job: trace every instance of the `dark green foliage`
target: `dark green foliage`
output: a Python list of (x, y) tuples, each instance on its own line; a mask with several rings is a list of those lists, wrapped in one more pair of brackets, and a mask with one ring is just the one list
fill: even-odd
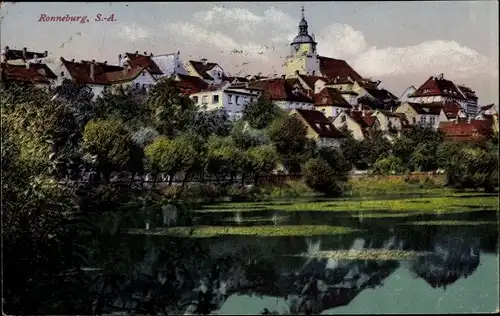
[(232, 125), (227, 114), (224, 109), (214, 109), (216, 110), (204, 111), (199, 111), (195, 116), (194, 120), (192, 124), (189, 128), (189, 131), (204, 138), (207, 138), (211, 135), (224, 136), (222, 137), (229, 136), (231, 131)]
[(316, 191), (322, 193), (326, 195), (333, 196), (339, 195), (343, 192), (339, 184), (339, 179), (336, 173), (329, 165), (326, 161), (320, 158), (315, 158), (307, 161), (304, 166), (302, 173), (304, 178), (307, 185)]
[(249, 123), (252, 128), (258, 129), (262, 129), (268, 127), (278, 116), (283, 115), (282, 111), (279, 107), (275, 105), (269, 100), (262, 96), (255, 101), (249, 104), (245, 108), (243, 114), (243, 120)]

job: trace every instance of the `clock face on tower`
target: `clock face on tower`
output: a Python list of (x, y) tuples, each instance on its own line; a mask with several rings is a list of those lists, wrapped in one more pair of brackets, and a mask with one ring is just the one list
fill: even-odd
[(294, 45), (294, 50), (297, 52), (299, 49), (299, 45), (297, 44)]

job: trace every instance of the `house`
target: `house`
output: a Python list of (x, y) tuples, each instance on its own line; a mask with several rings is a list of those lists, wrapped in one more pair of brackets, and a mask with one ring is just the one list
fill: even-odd
[[(364, 94), (364, 98), (368, 101), (368, 105), (372, 105), (373, 108), (380, 108), (388, 110), (394, 110), (390, 108), (397, 106), (399, 102), (398, 98), (386, 89), (381, 88), (363, 87), (364, 91), (367, 91)], [(358, 102), (361, 102), (360, 98), (358, 98)]]
[(476, 94), (473, 90), (466, 86), (462, 85), (458, 85), (457, 87), (462, 94), (466, 99), (466, 104), (465, 109), (464, 109), (467, 114), (474, 115), (478, 113), (478, 98)]
[(10, 49), (9, 46), (5, 46), (1, 53), (1, 62), (4, 63), (10, 61), (12, 65), (15, 62), (20, 62), (25, 63), (23, 62), (29, 61), (32, 63), (38, 63), (38, 60), (48, 57), (48, 51), (44, 51), (43, 53), (38, 52), (34, 52), (28, 51), (25, 46), (22, 50)]
[(281, 108), (286, 110), (299, 109), (303, 109), (314, 110), (314, 100), (308, 96), (300, 84), (299, 80), (295, 78), (294, 79), (276, 78), (274, 79), (254, 81), (250, 83), (250, 87), (261, 90), (263, 95)]
[(318, 76), (309, 76), (297, 74), (297, 78), (302, 86), (308, 93), (309, 96), (312, 97), (312, 95), (319, 93), (325, 86), (325, 85), (328, 81), (328, 79)]
[(200, 92), (200, 91), (208, 89), (209, 85), (207, 82), (200, 78), (195, 76), (191, 76), (178, 73), (179, 74), (175, 74), (174, 79), (177, 83), (177, 86), (180, 90), (182, 94), (189, 95)]
[(404, 113), (410, 125), (422, 125), (431, 127), (437, 129), (439, 125), (439, 118), (441, 114), (443, 105), (442, 103), (416, 103), (406, 102), (397, 108), (393, 113)]
[(375, 118), (371, 116), (371, 113), (366, 111), (349, 111), (351, 112), (344, 111), (334, 118), (333, 123), (335, 127), (339, 130), (345, 130), (350, 132), (354, 139), (361, 141), (370, 137), (370, 130), (373, 126), (375, 122)]
[(399, 99), (400, 102), (403, 103), (408, 102), (409, 100), (409, 96), (416, 92), (417, 88), (414, 86), (412, 85), (406, 89), (402, 94)]
[(224, 72), (221, 66), (216, 63), (208, 62), (205, 58), (198, 61), (189, 60), (185, 67), (185, 68), (189, 75), (199, 77), (206, 81), (210, 83), (215, 82), (220, 82), (225, 78)]
[(23, 65), (12, 65), (8, 63), (1, 63), (0, 70), (0, 81), (3, 83), (10, 83), (10, 82), (22, 85), (33, 85), (39, 88), (51, 88), (55, 84), (57, 77), (46, 64), (38, 63), (31, 63), (28, 61)]
[(495, 113), (498, 113), (498, 109), (495, 108), (495, 104), (487, 104), (489, 105), (481, 106), (480, 105), (479, 110), (478, 114), (484, 114), (491, 115)]
[(327, 117), (332, 120), (336, 117), (343, 111), (348, 111), (352, 109), (352, 107), (343, 97), (341, 93), (337, 89), (333, 88), (323, 88), (320, 92), (314, 95), (314, 103), (316, 110), (320, 111)]
[(439, 126), (439, 130), (443, 133), (445, 140), (450, 140), (467, 142), (472, 141), (483, 141), (488, 139), (493, 134), (493, 129), (492, 122), (481, 120), (464, 119), (464, 120), (458, 119), (452, 122), (442, 122)]
[(363, 104), (370, 105), (374, 105), (381, 104), (374, 107), (384, 107), (384, 105), (394, 105), (398, 101), (397, 97), (392, 94), (388, 90), (379, 88), (380, 81), (375, 82), (364, 78), (356, 80), (349, 76), (343, 77), (339, 76), (327, 82), (326, 86), (338, 89), (343, 95), (346, 100), (352, 105), (354, 105), (360, 102), (360, 100), (366, 100)]
[[(444, 79), (443, 73), (438, 76), (432, 76), (426, 81), (412, 94), (408, 98), (408, 102), (413, 103), (457, 102), (464, 111), (469, 114), (467, 110), (468, 104), (468, 100), (459, 89), (452, 81)], [(475, 113), (469, 112), (473, 115)]]
[(224, 109), (231, 120), (237, 120), (242, 117), (246, 105), (257, 100), (260, 94), (254, 90), (246, 90), (245, 87), (238, 86), (234, 86), (230, 84), (225, 84), (218, 87), (210, 87), (210, 88), (196, 93), (192, 93), (190, 96), (194, 103), (204, 110), (212, 110), (220, 108)]
[(90, 87), (96, 97), (102, 94), (104, 88), (112, 86), (130, 86), (135, 89), (148, 91), (156, 82), (155, 78), (148, 68), (143, 66), (133, 67), (126, 61), (122, 67), (113, 65), (109, 65), (105, 62), (88, 61), (82, 60), (80, 62), (70, 61), (61, 57), (61, 71), (58, 79), (60, 84), (65, 79), (71, 80), (79, 84), (84, 84)]
[(345, 136), (338, 130), (335, 127), (325, 116), (324, 114), (315, 110), (293, 109), (289, 115), (294, 115), (300, 119), (307, 127), (307, 136), (310, 138), (315, 140), (318, 146), (323, 147), (336, 147), (340, 146), (340, 142)]
[(375, 127), (378, 130), (386, 132), (398, 132), (402, 130), (402, 123), (400, 117), (394, 113), (390, 112), (391, 111), (376, 109), (372, 115), (372, 117), (376, 118)]
[(133, 68), (145, 68), (156, 78), (162, 77), (163, 73), (156, 63), (152, 60), (153, 54), (148, 55), (145, 51), (143, 56), (137, 50), (135, 53), (127, 53), (118, 55), (118, 62), (119, 60), (118, 66), (123, 67), (127, 63)]
[(440, 114), (439, 118), (439, 122), (445, 122), (454, 120), (458, 118), (465, 118), (468, 116), (458, 103), (454, 102), (447, 102), (443, 104), (443, 110)]

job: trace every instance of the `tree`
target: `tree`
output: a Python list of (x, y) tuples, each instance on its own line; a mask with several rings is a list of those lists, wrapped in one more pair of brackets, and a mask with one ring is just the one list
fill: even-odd
[(99, 118), (115, 118), (125, 123), (129, 128), (135, 128), (141, 125), (145, 120), (149, 118), (149, 113), (146, 106), (146, 99), (145, 95), (129, 86), (125, 87), (119, 86), (118, 87), (108, 88), (104, 89), (103, 93), (96, 99), (96, 107), (99, 111)]
[(305, 161), (308, 154), (311, 154), (310, 150), (312, 145), (307, 136), (307, 128), (300, 119), (294, 116), (285, 116), (277, 119), (270, 125), (267, 132), (270, 140), (272, 141), (281, 160), (287, 169), (292, 172), (300, 172), (300, 165)]
[(252, 128), (261, 129), (268, 127), (279, 115), (284, 115), (282, 110), (268, 99), (261, 95), (256, 101), (248, 104), (245, 108), (243, 114), (243, 120), (249, 123)]
[(445, 171), (447, 176), (448, 184), (460, 188), (471, 188), (475, 189), (482, 188), (491, 193), (497, 185), (498, 187), (498, 151), (494, 152), (491, 152), (481, 148), (470, 146), (462, 146), (453, 156), (449, 157), (448, 163), (445, 164)]
[(268, 143), (267, 135), (264, 131), (251, 128), (246, 122), (242, 120), (237, 120), (234, 124), (232, 129), (230, 135), (236, 147), (243, 150)]
[(188, 136), (181, 136), (171, 139), (164, 136), (160, 136), (151, 144), (146, 147), (145, 154), (150, 164), (150, 168), (154, 173), (158, 172), (167, 173), (170, 177), (169, 183), (171, 186), (174, 177), (177, 173), (182, 172), (188, 173), (196, 164), (199, 159), (198, 153), (196, 150), (196, 146)]
[(216, 110), (203, 111), (199, 111), (195, 116), (194, 120), (189, 128), (190, 131), (204, 138), (207, 138), (211, 135), (223, 136), (224, 137), (229, 135), (231, 131), (232, 124), (225, 110), (223, 109), (214, 109)]
[(207, 146), (207, 158), (206, 171), (210, 174), (216, 176), (217, 179), (230, 175), (233, 177), (236, 173), (242, 169), (243, 158), (243, 152), (235, 146), (234, 141), (229, 137), (222, 137), (213, 135), (208, 139)]
[(374, 163), (373, 168), (373, 173), (376, 174), (385, 175), (400, 174), (406, 172), (405, 166), (399, 158), (391, 155), (391, 156), (380, 158)]
[(82, 129), (89, 120), (103, 116), (99, 108), (93, 101), (94, 95), (91, 88), (85, 85), (77, 84), (69, 79), (65, 79), (60, 86), (58, 86), (55, 90), (54, 100), (60, 100), (68, 107), (73, 115), (78, 126)]
[(318, 150), (318, 156), (327, 162), (330, 167), (338, 174), (343, 174), (349, 172), (351, 169), (351, 165), (349, 161), (347, 161), (343, 154), (339, 149), (330, 147), (320, 147)]
[(188, 126), (191, 126), (197, 111), (197, 107), (187, 95), (183, 95), (178, 88), (173, 78), (165, 78), (157, 82), (157, 83), (148, 94), (147, 104), (152, 116), (151, 117), (156, 129), (163, 135), (170, 136), (178, 135), (180, 132), (185, 131)]
[(131, 138), (128, 132), (120, 121), (113, 119), (108, 119), (104, 120), (101, 119), (88, 122), (85, 126), (83, 136), (82, 152), (86, 154), (87, 160), (90, 164), (94, 166), (102, 177), (105, 183), (109, 182), (110, 176), (113, 171), (124, 171), (129, 163), (131, 146)]
[(341, 194), (341, 187), (339, 186), (337, 177), (333, 169), (329, 165), (326, 161), (320, 158), (315, 158), (307, 161), (304, 166), (302, 170), (305, 181), (308, 186), (314, 190), (327, 195), (337, 195)]
[(259, 173), (268, 173), (275, 169), (276, 165), (278, 161), (278, 156), (275, 149), (273, 145), (264, 145), (260, 146), (251, 148), (246, 152), (247, 158), (249, 162), (251, 171), (254, 175), (254, 184), (257, 184)]

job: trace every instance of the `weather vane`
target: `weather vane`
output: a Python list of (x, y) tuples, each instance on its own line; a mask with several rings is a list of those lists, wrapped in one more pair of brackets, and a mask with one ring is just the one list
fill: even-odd
[(302, 19), (304, 19), (304, 6), (303, 5), (301, 10), (302, 12)]

